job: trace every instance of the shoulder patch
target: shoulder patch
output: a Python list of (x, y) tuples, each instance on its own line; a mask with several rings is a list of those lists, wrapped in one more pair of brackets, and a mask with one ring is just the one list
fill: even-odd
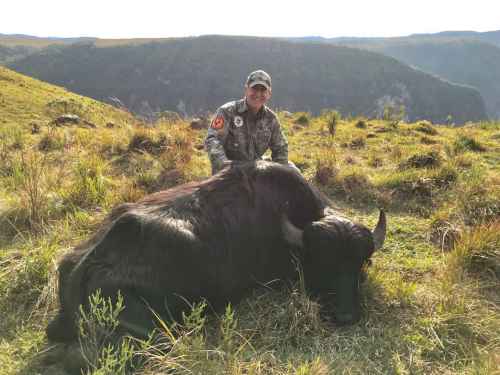
[(221, 115), (219, 115), (213, 119), (211, 124), (211, 128), (218, 130), (222, 129), (224, 126), (224, 117)]

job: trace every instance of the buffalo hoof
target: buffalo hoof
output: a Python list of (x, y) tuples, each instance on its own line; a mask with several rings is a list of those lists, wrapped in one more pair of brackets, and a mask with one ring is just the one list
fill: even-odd
[(355, 314), (349, 313), (336, 313), (335, 316), (335, 321), (337, 325), (342, 326), (354, 324), (360, 320), (360, 316)]
[(49, 322), (46, 331), (48, 340), (55, 342), (68, 342), (76, 340), (77, 337), (75, 328), (72, 325), (61, 311), (53, 320)]
[(86, 373), (85, 370), (88, 369), (89, 365), (81, 351), (80, 345), (77, 343), (75, 343), (67, 346), (65, 356), (63, 361), (63, 365), (66, 372), (73, 375), (78, 375), (84, 373)]

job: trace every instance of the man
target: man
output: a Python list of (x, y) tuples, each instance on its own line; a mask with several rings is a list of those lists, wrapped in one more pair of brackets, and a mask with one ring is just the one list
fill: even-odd
[(271, 77), (261, 69), (250, 73), (245, 84), (244, 99), (230, 102), (225, 104), (218, 109), (210, 125), (205, 142), (205, 147), (208, 153), (212, 167), (212, 174), (216, 173), (231, 161), (251, 161), (260, 159), (267, 149), (271, 149), (273, 161), (283, 164), (288, 164), (288, 143), (282, 131), (276, 114), (265, 105), (271, 97), (272, 92)]

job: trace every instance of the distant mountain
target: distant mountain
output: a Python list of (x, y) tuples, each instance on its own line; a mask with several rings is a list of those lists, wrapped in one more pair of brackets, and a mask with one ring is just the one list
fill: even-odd
[(439, 41), (444, 42), (462, 40), (473, 40), (493, 44), (500, 47), (500, 30), (498, 31), (481, 32), (469, 31), (445, 31), (437, 33), (419, 34), (412, 34), (408, 36), (394, 37), (333, 37), (335, 38), (313, 37), (301, 37), (285, 38), (290, 41), (302, 41), (341, 44), (352, 46), (354, 45), (362, 47), (369, 46), (380, 43), (385, 44), (395, 44), (406, 43)]
[(25, 46), (6, 46), (0, 45), (0, 65), (3, 65), (21, 58), (25, 57), (30, 54), (36, 51), (36, 48)]
[[(384, 38), (339, 38), (323, 39), (318, 42), (365, 49), (384, 54), (421, 70), (441, 77), (449, 81), (477, 88), (485, 100), (488, 115), (493, 118), (500, 118), (500, 31), (483, 32), (463, 31), (448, 31), (435, 34), (416, 34), (406, 37)], [(294, 39), (301, 41), (310, 41), (306, 39)]]
[(76, 92), (102, 100), (115, 96), (137, 113), (171, 110), (192, 114), (208, 110), (212, 111), (225, 102), (242, 96), (244, 79), (250, 71), (259, 68), (269, 71), (273, 78), (273, 106), (294, 111), (309, 111), (317, 113), (326, 108), (336, 108), (345, 114), (373, 116), (380, 114), (387, 105), (404, 106), (410, 120), (427, 119), (437, 122), (444, 122), (450, 114), (457, 124), (486, 118), (484, 103), (478, 91), (471, 88), (455, 85), (409, 67), (393, 59), (372, 52), (349, 48), (315, 43), (290, 43), (284, 40), (268, 38), (207, 36), (208, 37), (171, 39), (164, 42), (99, 48), (90, 43), (55, 47), (38, 52), (9, 65), (15, 70), (64, 87)]

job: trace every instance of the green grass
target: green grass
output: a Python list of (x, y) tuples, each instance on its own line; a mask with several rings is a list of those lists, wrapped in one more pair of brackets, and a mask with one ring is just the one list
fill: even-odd
[[(335, 131), (331, 132), (332, 112), (315, 118), (307, 114), (279, 115), (290, 144), (290, 157), (301, 169), (305, 177), (322, 189), (345, 214), (372, 227), (376, 224), (378, 207), (386, 207), (389, 221), (387, 243), (374, 256), (362, 294), (363, 316), (359, 324), (340, 328), (320, 314), (320, 305), (305, 294), (300, 284), (290, 286), (276, 283), (271, 290), (258, 290), (223, 314), (204, 314), (206, 308), (199, 304), (183, 322), (163, 327), (152, 341), (129, 347), (94, 350), (92, 374), (124, 373), (131, 349), (141, 361), (135, 362), (137, 374), (175, 373), (182, 374), (494, 374), (500, 372), (500, 309), (498, 241), (500, 182), (498, 157), (500, 150), (500, 123), (481, 123), (458, 129), (426, 123), (392, 125), (384, 120), (335, 118)], [(184, 182), (206, 178), (210, 170), (205, 152), (200, 148), (205, 132), (190, 129), (188, 123), (158, 123), (146, 128), (129, 114), (2, 69), (0, 99), (10, 104), (2, 107), (0, 129), (0, 347), (1, 374), (65, 374), (62, 364), (67, 355), (61, 346), (49, 346), (43, 330), (57, 308), (56, 259), (93, 233), (106, 213), (118, 203), (140, 199), (144, 194)], [(67, 102), (75, 111), (93, 107), (87, 120), (97, 124), (97, 128), (48, 126), (55, 113), (47, 105), (65, 94), (74, 100)], [(480, 152), (456, 144), (462, 138), (473, 139), (485, 149)], [(41, 123), (40, 132), (31, 133), (34, 119)], [(306, 115), (308, 124), (297, 127), (296, 119)], [(432, 144), (420, 142), (423, 135), (432, 138)], [(118, 125), (110, 129), (104, 125), (111, 121)], [(90, 328), (95, 320), (88, 318), (86, 325)]]

